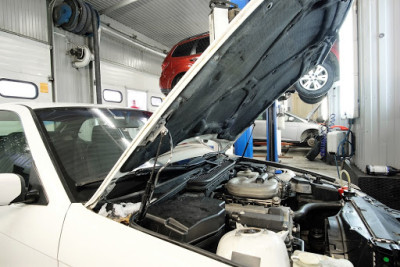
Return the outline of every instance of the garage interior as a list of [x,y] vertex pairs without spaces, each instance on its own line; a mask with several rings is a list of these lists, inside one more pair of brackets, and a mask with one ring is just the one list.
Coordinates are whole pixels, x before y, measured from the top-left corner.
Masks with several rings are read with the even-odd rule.
[[[182,40],[210,31],[211,42],[223,35],[229,27],[228,16],[238,16],[249,1],[169,0],[56,0],[0,0],[0,104],[17,102],[102,104],[115,107],[140,109],[155,113],[169,99],[160,88],[160,78],[165,67],[163,62],[172,48]],[[301,95],[294,84],[270,106],[236,142],[230,153],[238,155],[290,165],[339,179],[345,179],[345,173],[355,186],[392,209],[400,210],[400,144],[399,140],[400,130],[400,33],[396,25],[400,25],[400,0],[355,0],[338,35],[338,64],[337,77],[326,92],[305,102],[310,96]],[[302,124],[314,123],[319,127],[316,133],[305,135],[296,125],[297,136],[288,138],[284,136],[293,121],[289,120],[286,112],[306,120]],[[34,84],[38,90],[38,94],[31,97],[8,91],[1,84],[2,80]],[[391,166],[394,171],[370,171],[370,166]],[[261,127],[265,134],[265,139],[256,138],[253,134],[255,127]],[[373,265],[378,266],[400,266],[399,260],[393,265]],[[178,80],[175,88],[184,84]],[[76,15],[74,26],[70,19]],[[92,29],[94,25],[98,25],[98,31]],[[86,10],[84,19],[82,9]]]

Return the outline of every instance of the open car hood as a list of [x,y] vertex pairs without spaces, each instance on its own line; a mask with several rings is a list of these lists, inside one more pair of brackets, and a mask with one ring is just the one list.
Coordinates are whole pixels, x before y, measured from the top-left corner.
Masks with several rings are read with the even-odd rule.
[[[170,93],[163,104],[153,115],[129,147],[123,154],[92,198],[85,205],[93,208],[98,201],[112,190],[117,179],[156,156],[159,147],[161,154],[166,152],[183,140],[206,134],[215,140],[233,141],[281,94],[285,91],[313,66],[322,63],[336,39],[338,31],[352,3],[352,0],[253,0],[236,16],[223,36],[213,42]],[[161,138],[167,130],[168,134]]]

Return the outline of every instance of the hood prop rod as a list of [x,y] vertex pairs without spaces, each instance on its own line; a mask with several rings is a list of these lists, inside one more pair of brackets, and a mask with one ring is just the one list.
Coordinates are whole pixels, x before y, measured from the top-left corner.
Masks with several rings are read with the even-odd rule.
[[[154,160],[154,164],[152,170],[149,180],[147,182],[146,187],[144,193],[142,197],[141,205],[137,215],[134,221],[139,225],[140,225],[143,220],[144,219],[147,212],[148,206],[150,204],[155,188],[158,179],[153,179],[160,152],[163,138],[168,132],[169,131],[165,128],[160,134],[160,140],[158,146],[156,155]],[[158,178],[158,174],[157,173],[156,178]]]
[[253,122],[252,125],[253,126],[251,132],[251,133],[246,143],[245,149],[244,150],[241,156],[241,158],[243,158],[245,154],[249,144],[250,140],[253,135],[253,131],[255,126],[255,122]]

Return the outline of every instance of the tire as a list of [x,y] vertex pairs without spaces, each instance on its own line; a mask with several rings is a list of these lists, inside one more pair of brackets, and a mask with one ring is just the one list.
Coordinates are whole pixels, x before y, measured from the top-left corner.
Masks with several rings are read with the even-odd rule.
[[321,141],[317,141],[310,151],[307,153],[306,158],[311,161],[312,161],[317,157],[320,152],[320,149]]
[[315,104],[321,102],[326,96],[326,94],[322,96],[314,98],[311,98],[305,97],[300,94],[299,95],[300,99],[304,102],[308,104]]
[[297,92],[302,96],[308,99],[317,98],[326,95],[326,94],[332,86],[334,82],[335,78],[335,73],[334,68],[330,65],[328,60],[322,64],[316,66],[298,80],[295,85]]
[[180,80],[184,75],[186,73],[181,73],[177,75],[174,79],[171,84],[171,91],[175,86]]

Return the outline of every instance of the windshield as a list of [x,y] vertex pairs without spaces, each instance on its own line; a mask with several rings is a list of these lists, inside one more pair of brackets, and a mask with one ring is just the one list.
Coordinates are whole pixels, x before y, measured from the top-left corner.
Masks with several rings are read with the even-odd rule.
[[[64,176],[71,193],[76,196],[83,190],[82,186],[91,185],[93,186],[84,189],[92,189],[93,191],[97,188],[130,143],[147,121],[151,113],[144,111],[130,109],[110,108],[50,108],[37,110],[35,111],[42,125],[46,138]],[[81,200],[85,200],[92,195],[88,193],[78,197]]]

